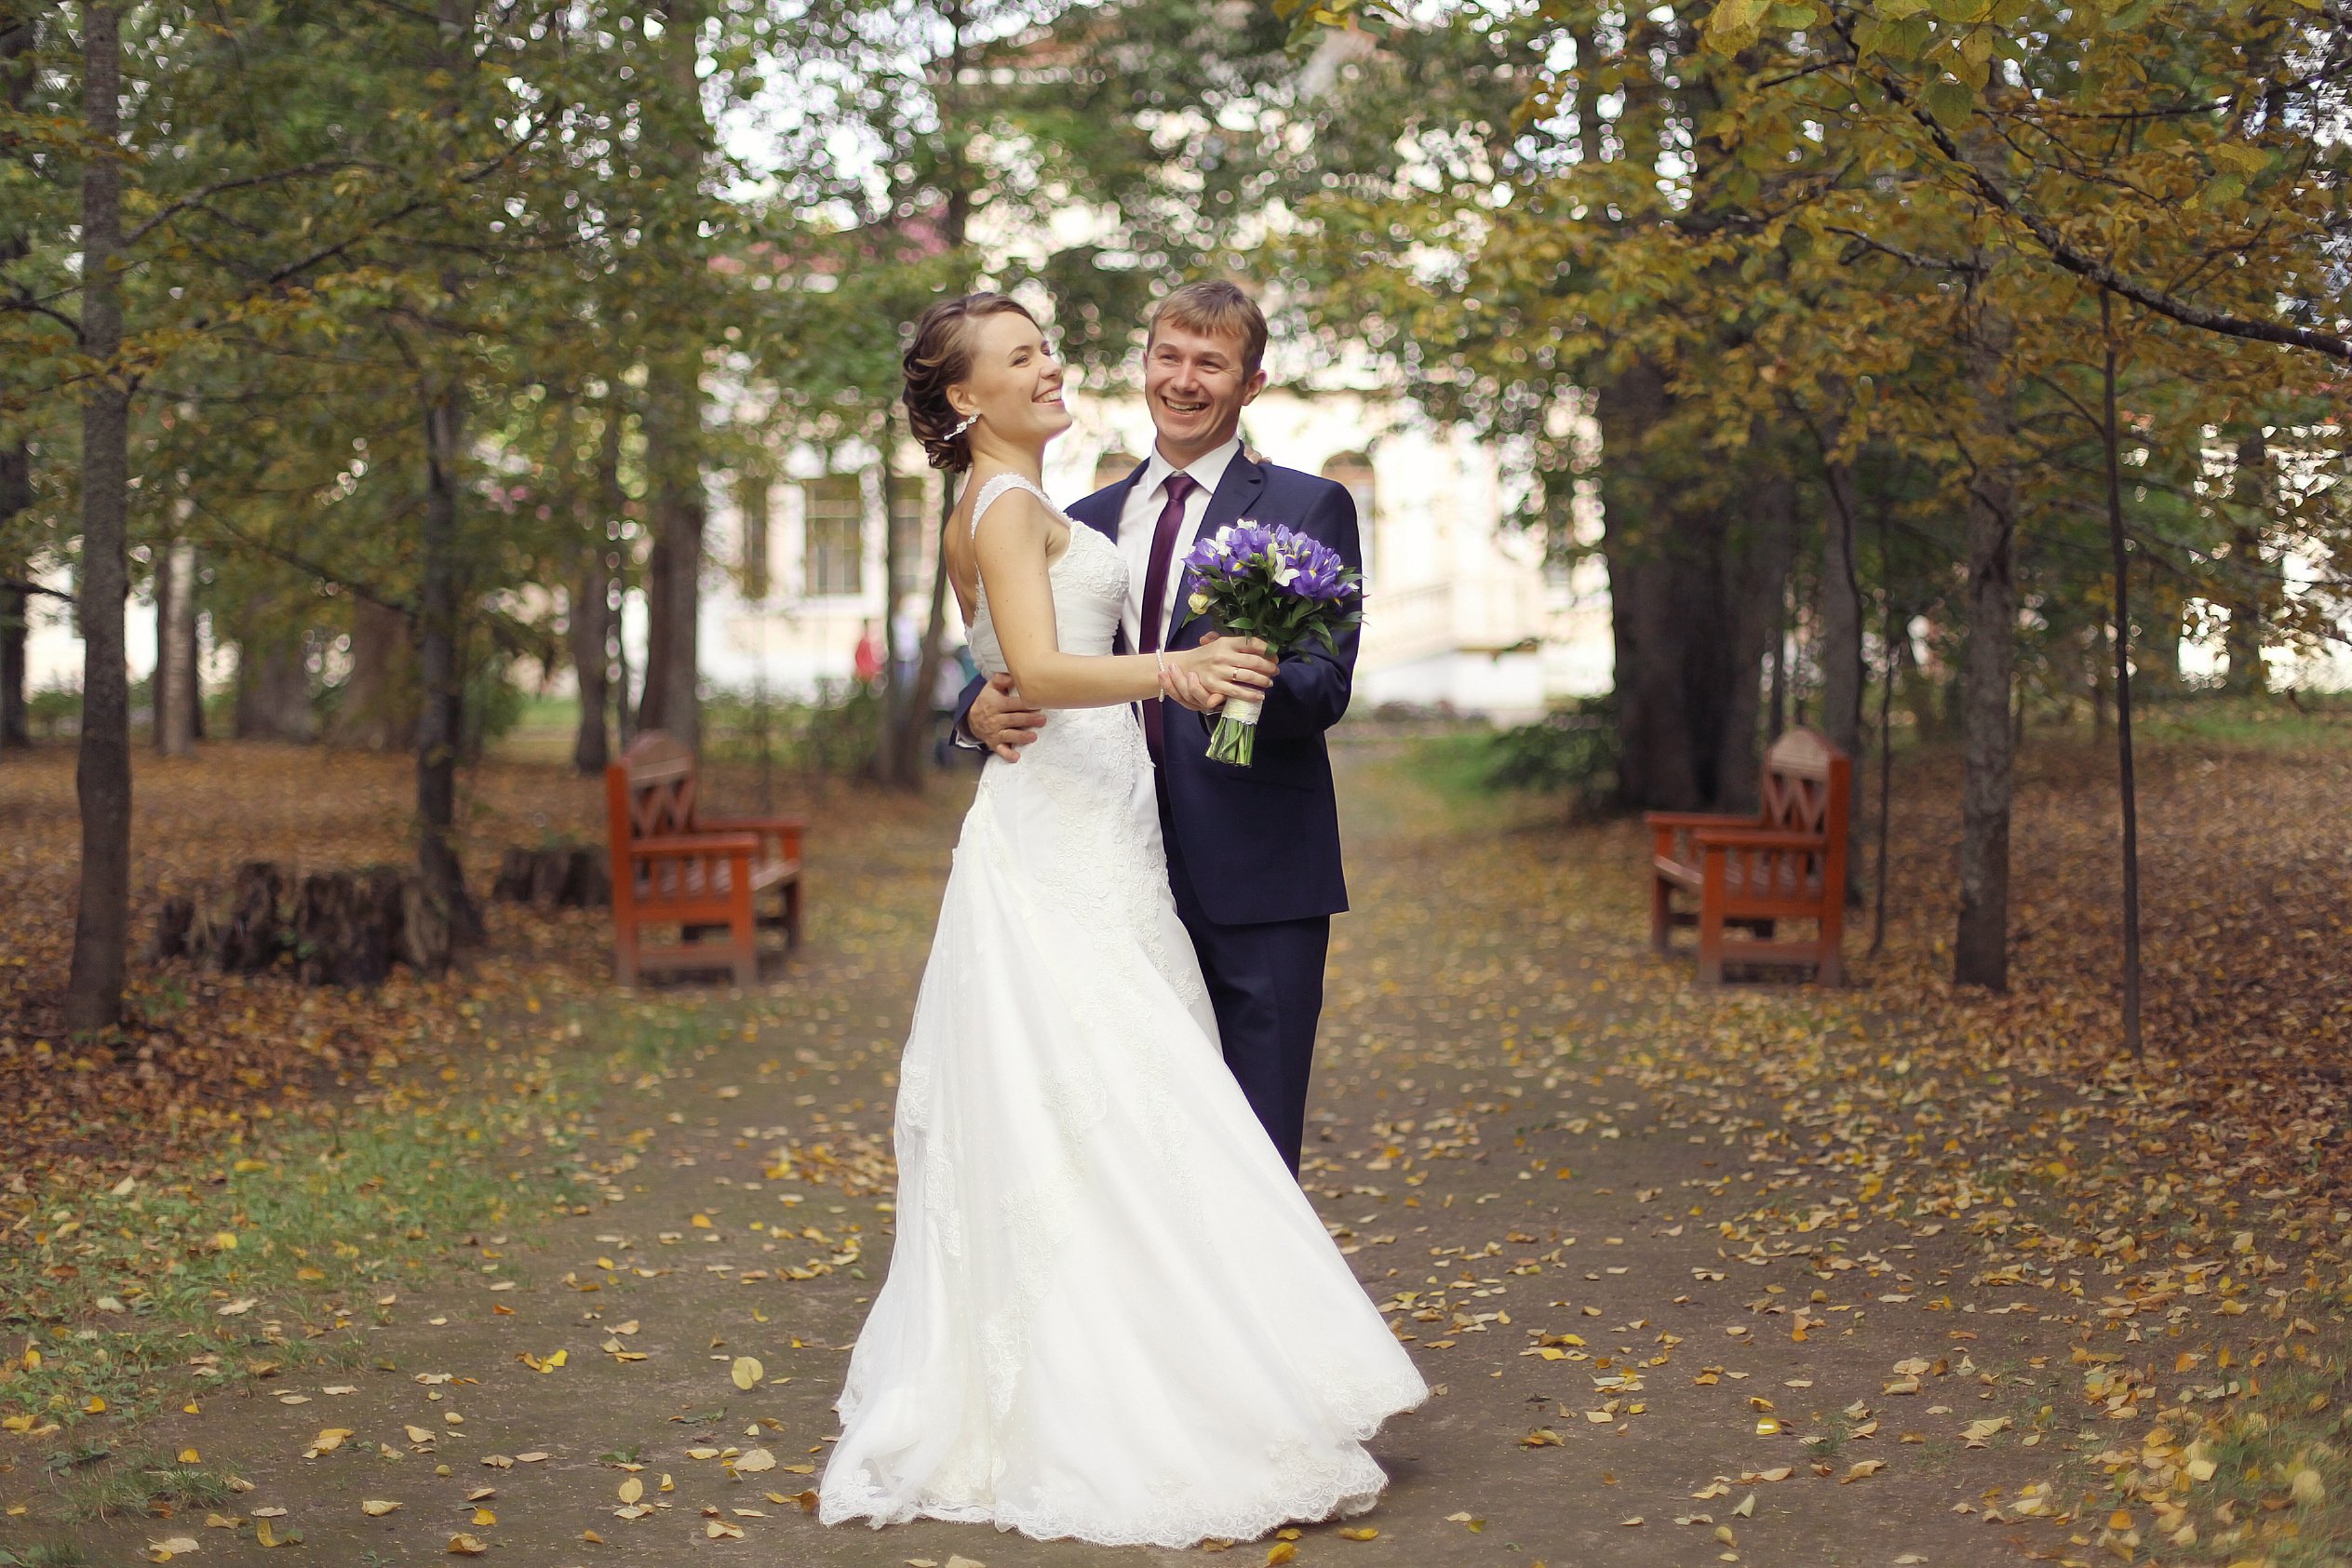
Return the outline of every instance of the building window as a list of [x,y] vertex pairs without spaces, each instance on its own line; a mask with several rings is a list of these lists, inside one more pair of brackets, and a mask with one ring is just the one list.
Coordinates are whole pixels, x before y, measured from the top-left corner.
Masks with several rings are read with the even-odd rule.
[[1103,454],[1096,461],[1094,477],[1094,488],[1097,490],[1123,481],[1141,464],[1140,460],[1125,452],[1113,450]]
[[736,499],[740,528],[739,574],[741,590],[746,599],[756,602],[767,598],[773,584],[771,563],[771,487],[764,477],[749,477],[738,483]]
[[804,592],[811,597],[853,596],[861,594],[864,553],[864,505],[861,483],[856,476],[831,476],[802,485],[804,536],[803,559]]
[[926,558],[927,529],[929,515],[924,480],[917,475],[893,476],[889,482],[890,514],[890,570],[894,588],[903,595],[921,583]]
[[1375,511],[1376,491],[1374,473],[1367,455],[1359,451],[1337,454],[1323,464],[1322,476],[1347,489],[1355,504],[1365,576],[1371,576],[1378,533]]

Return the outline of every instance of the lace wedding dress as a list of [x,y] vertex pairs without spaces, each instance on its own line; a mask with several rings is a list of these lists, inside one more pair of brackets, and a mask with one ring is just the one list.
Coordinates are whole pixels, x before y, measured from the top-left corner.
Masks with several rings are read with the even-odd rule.
[[[982,1521],[1037,1537],[1176,1548],[1369,1508],[1387,1479],[1362,1444],[1389,1415],[1419,1405],[1428,1389],[1320,1223],[1223,1064],[1198,964],[1168,891],[1148,752],[1133,708],[1058,710],[1015,765],[988,761],[962,829],[900,1071],[894,1131],[899,1176],[891,1269],[854,1347],[839,1409],[843,1428],[819,1487],[822,1521]],[[1108,654],[1128,589],[1126,564],[1104,535],[1079,524],[1049,575],[1061,650]],[[1005,668],[982,591],[969,635],[983,670]],[[976,497],[974,524],[999,497],[1028,481],[1004,475]]]

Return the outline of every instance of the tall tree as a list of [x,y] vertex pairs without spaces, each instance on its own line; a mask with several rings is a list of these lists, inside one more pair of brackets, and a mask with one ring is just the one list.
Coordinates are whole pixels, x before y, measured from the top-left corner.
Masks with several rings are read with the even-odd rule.
[[85,655],[76,789],[81,828],[81,867],[71,971],[64,1010],[68,1028],[84,1033],[110,1028],[119,1020],[128,944],[131,803],[128,675],[124,626],[128,562],[129,369],[121,362],[124,326],[122,277],[121,8],[111,0],[87,0],[82,8],[83,156],[81,344],[89,365],[82,398],[82,570],[77,602]]
[[2258,416],[2237,434],[2230,482],[2229,528],[2226,562],[2229,585],[2224,647],[2226,688],[2238,693],[2258,693],[2267,689],[2264,651],[2265,600],[2270,596],[2267,579],[2277,569],[2265,558],[2264,535],[2273,506],[2270,459],[2265,433]]
[[[30,598],[31,553],[24,541],[25,516],[33,507],[31,444],[14,421],[0,407],[0,754],[26,744],[25,654]],[[0,114],[22,114],[31,94],[34,71],[36,17],[50,7],[22,0],[0,0]],[[32,238],[12,223],[0,222],[0,275],[30,251]]]
[[[623,516],[625,502],[621,476],[623,407],[617,395],[608,395],[601,405],[594,466],[589,483],[571,489],[580,533],[576,564],[567,588],[567,631],[581,708],[571,765],[583,776],[598,776],[609,763],[612,701],[611,669],[620,627],[612,602],[623,582],[612,530]],[[624,682],[618,700],[625,708],[628,697]]]
[[[665,730],[692,747],[698,744],[700,730],[699,610],[707,511],[705,498],[703,362],[709,323],[696,312],[669,310],[657,319],[646,346],[645,417],[652,549],[647,570],[648,653],[638,725]],[[673,271],[668,286],[687,305],[707,300],[707,259],[701,235],[710,208],[704,198],[710,134],[703,106],[697,47],[704,12],[702,0],[667,0],[660,6],[657,70],[661,99],[654,122],[663,140],[642,153],[658,168],[659,193],[652,255]]]
[[1969,322],[1965,348],[1970,416],[1964,449],[1968,462],[1966,644],[1962,714],[1964,766],[1957,931],[1954,946],[1954,975],[1956,982],[2002,991],[2008,985],[2010,820],[2013,797],[2013,700],[2017,601],[2015,573],[2018,501],[2011,454],[2014,434],[2007,374],[2014,328],[1997,302],[1980,300]]

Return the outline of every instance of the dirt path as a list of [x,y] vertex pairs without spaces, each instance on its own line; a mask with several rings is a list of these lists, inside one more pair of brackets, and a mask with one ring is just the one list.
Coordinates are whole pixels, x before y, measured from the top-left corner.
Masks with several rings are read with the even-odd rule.
[[[1808,1197],[1832,1157],[1788,1135],[1770,1088],[1737,1068],[1705,1077],[1661,1063],[1654,1045],[1689,993],[1642,949],[1632,840],[1446,811],[1381,751],[1364,748],[1342,768],[1357,912],[1338,923],[1305,1182],[1438,1391],[1375,1443],[1395,1483],[1360,1542],[1325,1524],[1298,1533],[1295,1561],[1409,1564],[1980,1564],[2034,1553],[2089,1560],[2087,1526],[1985,1517],[2063,1449],[2096,1445],[2056,1387],[2077,1329],[2047,1297],[1972,1286],[1962,1230]],[[237,1529],[202,1528],[201,1512],[78,1530],[97,1562],[127,1562],[165,1535],[197,1538],[196,1562],[269,1562],[252,1520],[301,1534],[311,1561],[353,1565],[443,1560],[462,1534],[509,1563],[1040,1564],[1171,1561],[1191,1554],[1034,1543],[964,1526],[824,1532],[792,1500],[821,1467],[844,1355],[888,1259],[889,1191],[866,1187],[886,1146],[895,1062],[959,811],[945,799],[917,830],[813,869],[812,945],[787,979],[747,999],[710,998],[695,1059],[612,1092],[591,1148],[619,1200],[552,1223],[531,1247],[488,1234],[439,1284],[400,1293],[332,1384],[243,1383],[154,1434],[250,1481]],[[1751,1058],[1803,1047],[1810,1004],[1794,986],[1754,998]],[[1743,1238],[1739,1222],[1769,1199],[1802,1216],[1791,1236]],[[1235,1545],[1233,1561],[1284,1561],[1282,1541]],[[641,1517],[615,1517],[629,1481],[644,1487]],[[760,1361],[753,1389],[732,1380],[741,1356]],[[349,1434],[311,1457],[325,1428]]]

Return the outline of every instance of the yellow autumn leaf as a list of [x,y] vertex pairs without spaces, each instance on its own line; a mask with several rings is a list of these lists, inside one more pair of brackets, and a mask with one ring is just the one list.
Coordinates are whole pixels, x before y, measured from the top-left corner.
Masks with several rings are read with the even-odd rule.
[[361,1501],[362,1512],[370,1517],[382,1517],[398,1509],[402,1505],[396,1501],[374,1499]]
[[731,1379],[737,1388],[747,1391],[755,1387],[765,1376],[764,1367],[757,1358],[743,1355],[733,1360],[731,1370]]

